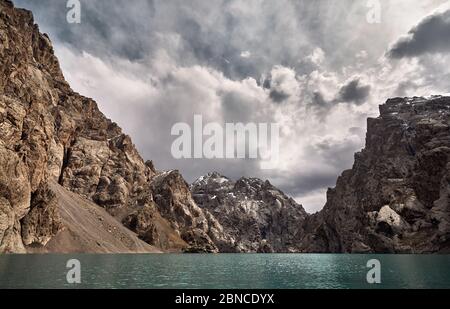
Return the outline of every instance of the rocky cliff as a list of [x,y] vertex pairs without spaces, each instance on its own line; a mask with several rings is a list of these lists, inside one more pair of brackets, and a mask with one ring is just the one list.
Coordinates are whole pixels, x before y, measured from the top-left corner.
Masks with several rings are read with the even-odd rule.
[[336,187],[328,191],[326,205],[322,211],[313,215],[307,215],[302,208],[269,183],[256,179],[242,179],[234,182],[216,173],[212,173],[197,180],[190,188],[198,205],[212,214],[222,227],[227,238],[215,242],[222,251],[241,252],[313,252],[358,253],[380,252],[385,253],[423,253],[450,252],[450,97],[433,96],[426,98],[421,97],[392,99],[380,106],[380,117],[368,120],[368,129],[365,149],[356,154],[353,169],[344,172],[338,179]]
[[169,250],[180,250],[194,247],[208,252],[217,250],[207,233],[209,226],[203,214],[192,200],[188,186],[177,172],[161,173],[155,170],[152,163],[143,161],[128,136],[122,133],[121,129],[100,112],[95,102],[74,92],[66,82],[61,71],[48,36],[40,33],[29,11],[15,8],[10,0],[0,0],[0,232],[0,252],[26,252],[29,247],[45,247],[51,239],[66,228],[60,217],[61,207],[50,184],[54,182],[106,209],[118,222],[122,222],[150,244]]
[[219,223],[225,236],[220,239],[212,236],[221,252],[299,252],[297,240],[303,233],[302,229],[303,223],[307,215],[304,208],[268,182],[253,178],[242,178],[235,182],[217,173],[211,173],[200,178],[191,185],[191,189],[194,199],[199,206],[210,213]]
[[326,207],[318,214],[308,218],[305,224],[306,233],[301,242],[301,250],[307,252],[359,252],[411,253],[450,252],[450,97],[435,96],[428,98],[400,98],[388,100],[384,105],[380,106],[380,116],[375,119],[369,119],[365,150],[355,155],[355,162],[352,169],[344,172],[337,181],[336,188],[328,190]]

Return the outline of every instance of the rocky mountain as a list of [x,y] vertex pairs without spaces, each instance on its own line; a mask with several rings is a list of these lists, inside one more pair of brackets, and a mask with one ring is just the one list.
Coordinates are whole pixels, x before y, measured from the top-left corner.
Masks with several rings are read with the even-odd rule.
[[0,253],[55,252],[302,252],[450,252],[450,216],[449,202],[450,186],[450,98],[444,97],[392,99],[380,107],[381,117],[368,120],[366,148],[356,155],[353,168],[343,173],[334,189],[328,190],[326,207],[319,213],[309,216],[301,206],[267,181],[244,177],[235,182],[215,172],[202,177],[189,186],[178,171],[159,172],[150,161],[144,162],[130,139],[117,125],[102,114],[94,101],[73,91],[65,80],[48,36],[40,33],[29,11],[15,8],[10,0],[0,0]]
[[305,224],[306,233],[301,242],[301,250],[305,252],[358,252],[413,253],[450,252],[450,97],[435,96],[427,98],[398,98],[389,100],[380,107],[380,117],[368,120],[368,129],[365,149],[355,155],[355,162],[352,169],[344,172],[337,181],[336,188],[328,190],[326,207],[318,214],[308,218]]
[[234,182],[216,173],[204,176],[191,185],[191,191],[197,204],[211,213],[222,226],[227,237],[226,242],[217,246],[222,250],[243,252],[303,252],[364,253],[372,252],[393,253],[423,253],[450,252],[450,97],[434,96],[430,97],[398,98],[388,100],[385,104],[380,106],[380,117],[368,120],[368,129],[365,149],[356,154],[353,168],[344,172],[338,179],[335,188],[328,190],[326,204],[323,210],[313,215],[306,214],[303,208],[267,182],[256,179],[242,179]]
[[[209,227],[204,215],[192,200],[187,184],[177,172],[163,173],[156,171],[151,162],[144,162],[136,150],[131,140],[117,125],[102,114],[94,101],[75,93],[65,81],[48,36],[40,33],[30,11],[14,8],[12,1],[0,0],[0,234],[0,252],[27,252],[29,248],[46,247],[50,240],[68,228],[60,215],[64,206],[56,196],[53,184],[66,188],[81,198],[104,208],[114,217],[118,225],[124,224],[148,243],[166,250],[180,250],[192,248],[210,252],[218,251],[207,234]],[[100,235],[91,241],[101,242]],[[80,235],[73,235],[72,239],[81,239]],[[52,248],[58,252],[58,246],[54,244]],[[87,233],[93,237],[96,233]],[[73,243],[70,247],[77,248]]]
[[296,240],[302,235],[302,226],[307,214],[301,205],[297,203],[267,181],[253,178],[242,178],[235,182],[217,173],[211,173],[200,178],[191,185],[191,191],[195,201],[201,208],[208,211],[220,224],[226,237],[220,241],[215,241],[221,252],[295,252],[299,251]]

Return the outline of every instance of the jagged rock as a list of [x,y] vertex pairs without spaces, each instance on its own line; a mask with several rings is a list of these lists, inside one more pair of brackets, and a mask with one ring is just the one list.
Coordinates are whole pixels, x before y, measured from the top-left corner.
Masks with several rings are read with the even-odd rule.
[[264,241],[263,239],[259,245],[257,252],[260,253],[273,253],[274,251],[272,247],[268,242],[268,241],[264,239]]
[[20,220],[28,213],[30,205],[31,193],[28,171],[25,165],[20,159],[16,153],[6,148],[2,141],[0,141],[0,232],[0,252],[24,253],[25,249],[21,237],[21,229]]
[[216,246],[208,235],[209,227],[209,223],[202,209],[197,206],[193,199],[188,185],[177,170],[157,174],[151,181],[151,189],[156,204],[162,216],[168,220],[176,231],[182,236],[180,237],[193,247],[186,250],[190,252],[196,251],[205,252],[217,252],[218,250]]
[[377,231],[386,234],[390,235],[397,234],[409,229],[408,223],[404,221],[404,219],[387,205],[382,207],[380,211],[378,212],[376,220],[377,224]]
[[369,253],[371,252],[371,248],[367,245],[364,243],[360,241],[354,241],[352,245],[352,252],[355,253],[361,254],[365,253]]
[[431,210],[431,217],[433,221],[438,223],[438,228],[439,230],[438,237],[440,237],[440,242],[450,242],[450,163],[447,163],[446,169],[446,173],[442,179],[440,190],[440,198],[434,202],[434,206]]
[[22,238],[25,246],[29,246],[33,245],[44,246],[62,229],[62,225],[60,215],[58,211],[58,204],[55,193],[50,190],[46,184],[38,188],[38,190],[33,194],[31,202],[31,208],[27,215],[22,220]]
[[208,211],[216,220],[216,226],[222,226],[210,232],[211,238],[214,239],[221,252],[284,252],[297,251],[296,240],[302,233],[302,224],[307,215],[303,207],[266,181],[254,178],[242,178],[235,182],[219,174],[214,172],[200,178],[191,185],[191,191],[196,202],[203,209]]
[[[124,225],[137,233],[139,237],[147,243],[155,245],[159,243],[160,235],[159,235],[154,223],[156,219],[156,211],[154,207],[146,205],[140,209],[129,215],[123,220]],[[164,248],[160,243],[158,247]]]
[[339,177],[335,188],[328,191],[326,207],[316,216],[307,218],[305,235],[301,241],[301,250],[307,252],[361,252],[403,252],[450,252],[450,247],[448,222],[449,216],[449,193],[450,97],[435,96],[427,98],[398,98],[389,100],[380,107],[380,117],[368,120],[368,128],[365,150],[355,155],[355,162],[352,170],[346,171]]
[[172,228],[170,222],[163,218],[158,211],[155,203],[151,202],[136,210],[123,219],[123,224],[131,230],[137,233],[140,239],[141,239],[147,243],[168,251],[181,251],[190,246],[186,242],[182,240],[180,234]]
[[[80,196],[91,200],[103,207],[118,220],[122,221],[129,216],[135,215],[139,222],[136,226],[136,232],[151,243],[167,247],[175,243],[178,251],[188,246],[181,238],[193,229],[189,237],[195,247],[204,241],[209,249],[215,246],[205,233],[208,229],[207,221],[201,211],[189,197],[182,197],[182,191],[175,181],[168,184],[162,181],[163,189],[150,184],[157,173],[151,161],[145,163],[138,153],[131,140],[119,127],[100,112],[95,102],[74,92],[65,81],[48,36],[40,33],[30,11],[15,8],[10,1],[0,0],[0,110],[0,156],[1,170],[0,189],[1,193],[0,224],[0,252],[25,252],[24,243],[45,246],[60,229],[58,225],[58,213],[61,209],[55,206],[49,192],[44,189],[50,181],[54,181]],[[163,195],[152,216],[145,212],[146,206],[142,201],[145,196],[153,196],[152,189]],[[170,225],[159,213],[160,209],[170,221]],[[185,210],[179,217],[172,211]],[[142,234],[144,227],[148,227],[146,234]],[[174,185],[173,191],[169,185]]]

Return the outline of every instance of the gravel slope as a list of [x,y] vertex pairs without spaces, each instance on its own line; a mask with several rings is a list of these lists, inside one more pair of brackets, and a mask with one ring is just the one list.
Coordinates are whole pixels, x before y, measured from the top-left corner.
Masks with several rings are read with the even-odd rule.
[[59,253],[157,253],[162,251],[150,245],[137,238],[136,234],[125,228],[123,225],[110,215],[102,208],[76,194],[70,192],[53,181],[50,185],[53,192],[56,194],[58,202],[58,208],[64,228],[44,247],[33,248],[33,246],[26,248],[29,253],[44,253],[48,252]]

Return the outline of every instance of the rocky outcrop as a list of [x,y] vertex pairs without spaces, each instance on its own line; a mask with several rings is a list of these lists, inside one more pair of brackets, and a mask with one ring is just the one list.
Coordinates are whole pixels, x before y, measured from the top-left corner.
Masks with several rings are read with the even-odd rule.
[[218,252],[217,248],[208,235],[209,223],[203,211],[197,206],[192,197],[188,185],[178,171],[171,171],[155,176],[151,182],[151,190],[153,194],[155,202],[162,216],[168,219],[171,223],[176,231],[179,232],[183,240],[187,241],[192,246],[187,250],[199,252]]
[[[49,183],[53,181],[104,208],[119,221],[124,222],[149,243],[170,249],[173,244],[177,250],[193,247],[203,251],[216,251],[215,247],[206,234],[207,227],[206,220],[189,196],[187,186],[181,176],[173,178],[157,172],[151,162],[144,162],[130,139],[119,127],[100,112],[95,102],[74,92],[64,79],[48,36],[40,33],[29,11],[15,8],[10,0],[0,0],[0,193],[0,252],[26,252],[26,246],[45,246],[60,230],[58,205],[54,201]],[[158,196],[154,203],[151,196]]]
[[32,197],[30,210],[26,216],[22,220],[22,238],[25,246],[45,246],[63,227],[58,208],[58,201],[55,193],[45,184],[39,187]]
[[336,187],[328,191],[326,206],[320,213],[308,218],[305,226],[306,232],[301,242],[301,250],[307,252],[371,252],[406,253],[450,252],[450,232],[449,225],[450,205],[449,201],[450,145],[450,97],[435,96],[427,98],[400,98],[388,100],[385,105],[380,106],[380,117],[368,120],[368,129],[365,149],[355,155],[355,162],[352,169],[344,172],[338,179]]
[[[162,248],[170,250],[172,248],[180,248],[183,244],[175,237],[159,232],[158,230],[166,231],[169,230],[190,246],[184,246],[183,250],[190,252],[218,252],[217,248],[208,235],[209,225],[208,221],[204,213],[195,203],[190,193],[188,185],[178,171],[169,171],[156,174],[148,183],[148,189],[143,191],[138,200],[144,207],[139,207],[124,219],[124,224],[131,229],[135,231],[145,240],[155,239],[156,243]],[[146,192],[152,192],[151,196]]]
[[21,226],[20,221],[28,213],[30,206],[31,192],[28,173],[26,166],[15,152],[7,148],[3,141],[0,141],[0,231],[0,252],[17,252],[22,253],[26,251],[21,236]]
[[297,240],[303,233],[302,227],[307,215],[302,206],[266,181],[254,178],[242,178],[235,182],[217,173],[211,173],[200,178],[191,185],[191,190],[196,203],[215,218],[215,231],[210,232],[212,238],[218,246],[221,252],[298,252]]

